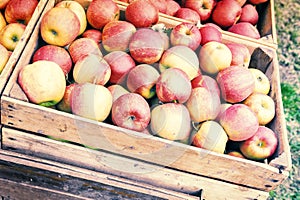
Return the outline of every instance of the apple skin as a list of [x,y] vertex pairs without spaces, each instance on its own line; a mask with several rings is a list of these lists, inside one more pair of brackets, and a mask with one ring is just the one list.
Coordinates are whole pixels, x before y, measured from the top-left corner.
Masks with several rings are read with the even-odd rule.
[[194,10],[199,14],[201,22],[206,22],[210,19],[212,12],[215,7],[217,3],[217,1],[215,0],[205,0],[201,1],[189,0],[185,0],[184,5],[184,7],[189,8]]
[[87,82],[101,85],[105,85],[109,80],[111,75],[111,70],[109,64],[103,59],[105,58],[92,54],[91,54],[84,57],[81,57],[75,64],[73,70],[73,77],[76,83],[83,83]]
[[195,24],[199,22],[201,22],[200,16],[199,15],[195,10],[188,8],[180,8],[180,10],[179,8],[174,16],[175,16],[175,17],[187,20]]
[[80,24],[80,28],[79,35],[80,35],[86,30],[87,26],[87,22],[86,13],[84,9],[79,2],[75,1],[68,0],[64,0],[56,4],[55,7],[65,7],[70,9],[75,13],[79,20]]
[[255,39],[259,39],[261,37],[256,27],[251,24],[252,23],[246,22],[238,22],[229,28],[228,31],[234,33],[245,36]]
[[27,1],[21,0],[10,0],[7,4],[5,8],[4,14],[6,19],[7,23],[21,23],[27,25],[29,22],[39,2],[38,0],[25,0]]
[[132,92],[137,93],[144,97],[145,99],[149,99],[153,97],[156,94],[155,89],[155,85],[160,75],[158,71],[152,66],[147,64],[140,64],[135,67],[129,71],[126,84],[129,91]]
[[[62,7],[53,7],[44,14],[41,21],[40,27],[40,31],[42,39],[48,44],[50,44],[60,46],[65,46],[71,43],[79,35],[80,27],[80,22],[77,16],[73,11],[68,8]],[[71,26],[69,25],[72,24]]]
[[199,28],[199,29],[201,36],[201,40],[200,45],[202,46],[211,41],[222,42],[222,35],[221,31],[217,28],[213,26],[206,25],[204,26]]
[[206,43],[200,50],[198,55],[199,59],[200,68],[205,72],[209,74],[215,74],[222,70],[229,67],[231,63],[232,59],[232,54],[229,48],[224,44],[220,42],[212,41],[207,43]]
[[92,29],[89,29],[85,30],[81,36],[84,38],[88,38],[93,39],[99,46],[100,44],[100,43],[102,40],[102,32],[100,30],[91,28]]
[[113,51],[107,54],[103,57],[109,65],[111,69],[111,75],[109,81],[110,83],[114,84],[118,83],[120,84],[124,83],[124,82],[127,77],[128,72],[136,66],[135,62],[131,56],[127,53],[123,51]]
[[220,90],[217,81],[213,78],[207,75],[199,75],[191,81],[192,87],[193,88],[199,87],[203,87],[207,89],[210,92],[214,94],[217,94],[220,98]]
[[249,0],[249,3],[256,5],[264,3],[268,1],[269,0]]
[[221,95],[223,99],[227,102],[232,103],[236,103],[241,102],[247,98],[251,93],[253,93],[255,85],[255,81],[253,76],[249,69],[247,68],[236,66],[232,66],[230,67],[225,69],[221,71],[217,74],[217,78],[216,78],[221,91]]
[[151,111],[151,119],[150,126],[152,134],[172,141],[185,140],[189,138],[192,129],[190,117],[189,113],[187,109],[183,104],[173,103],[165,103],[167,104],[162,104],[154,107]]
[[6,20],[1,11],[0,14],[0,32],[7,24]]
[[93,0],[88,7],[86,13],[87,20],[88,22],[93,28],[98,29],[102,29],[108,22],[116,20],[119,20],[120,14],[120,10],[116,2],[115,2],[111,0]]
[[257,24],[259,17],[258,11],[256,9],[254,5],[250,4],[247,4],[242,7],[242,11],[241,15],[239,19],[239,22],[248,22],[255,26]]
[[72,95],[72,91],[74,88],[76,84],[77,83],[72,83],[68,85],[67,84],[64,95],[61,101],[57,104],[56,103],[56,107],[58,110],[70,113],[72,113],[71,104],[71,100],[70,100]]
[[224,111],[232,105],[233,104],[227,103],[221,103],[220,108],[220,110],[217,117],[216,116],[215,121],[219,121],[220,119],[220,117]]
[[161,73],[156,83],[156,93],[159,100],[163,102],[172,102],[185,103],[188,99],[191,94],[191,92],[192,88],[191,83],[186,73],[182,70],[178,68],[170,68],[165,70],[165,71]]
[[243,155],[247,158],[253,160],[257,160],[257,161],[265,159],[273,155],[277,148],[278,144],[278,140],[276,135],[274,131],[273,132],[270,128],[263,126],[259,126],[259,127],[256,133],[250,138],[240,143],[240,149]]
[[9,52],[1,43],[0,46],[0,58],[1,56],[0,65],[0,75],[2,71],[6,65],[7,61],[8,62],[10,55],[9,56]]
[[276,111],[275,110],[275,103],[273,99],[269,96],[267,94],[257,93],[252,93],[251,95],[247,97],[243,103],[248,106],[249,106],[251,110],[255,113],[258,119],[260,125],[265,125],[269,123],[275,116]]
[[258,129],[259,125],[258,120],[254,112],[247,106],[245,104],[237,103],[238,104],[234,104],[229,107],[221,114],[219,122],[226,132],[229,138],[229,140],[236,141],[241,141],[246,140],[254,135]]
[[188,108],[191,118],[194,122],[202,122],[208,120],[214,120],[218,115],[220,111],[220,108],[221,104],[219,96],[214,93],[209,92],[207,88],[201,87],[197,87],[192,89],[191,94],[186,103],[186,107]]
[[62,69],[65,75],[67,75],[70,71],[73,65],[72,60],[70,55],[66,49],[58,46],[52,45],[46,45],[41,47],[35,51],[32,58],[32,62],[34,62],[40,60],[45,60],[52,61],[58,64]]
[[0,0],[0,9],[3,10],[4,10],[10,0]]
[[160,13],[162,13],[166,14],[167,6],[166,0],[148,0],[149,2],[153,4]]
[[0,44],[2,44],[7,50],[12,51],[15,49],[22,36],[25,31],[26,27],[24,24],[16,23],[9,23],[11,24],[7,24],[0,32]]
[[226,29],[230,27],[236,23],[240,17],[242,10],[242,9],[238,2],[234,0],[220,0],[222,1],[218,1],[212,13],[212,21],[222,28],[222,29]]
[[30,102],[44,106],[48,107],[52,106],[56,104],[63,98],[66,86],[66,82],[65,78],[64,73],[59,65],[54,62],[42,60],[43,61],[37,61],[33,63],[25,65],[20,71],[18,75],[18,82],[20,86],[28,98]]
[[225,131],[219,123],[214,121],[205,121],[199,125],[199,128],[195,134],[193,135],[192,144],[194,146],[208,150],[223,154],[225,151],[226,146],[228,139],[228,137]]
[[78,38],[71,42],[68,48],[68,51],[72,59],[73,63],[75,63],[83,57],[84,57],[90,54],[96,55],[100,57],[104,56],[103,55],[97,43],[93,40],[89,38],[84,38],[84,37],[82,38]]
[[171,16],[175,16],[176,13],[181,7],[179,3],[173,0],[166,0],[167,5],[168,5],[167,7],[166,14]]
[[250,63],[251,58],[251,54],[250,54],[249,50],[246,45],[237,43],[226,43],[226,45],[230,50],[232,54],[232,57],[231,66],[239,66],[248,68]]
[[103,121],[107,118],[110,113],[112,106],[112,96],[109,90],[105,87],[101,85],[98,85],[90,83],[83,83],[81,84],[76,84],[71,93],[71,96],[70,101],[72,113],[79,116],[90,119],[102,122]]
[[236,157],[245,159],[245,158],[241,152],[237,151],[231,151],[226,154],[232,156]]
[[199,30],[193,23],[187,22],[182,22],[174,27],[171,32],[170,35],[170,41],[172,46],[181,45],[186,46],[190,48],[195,51],[199,46],[201,41],[201,34]]
[[147,127],[150,122],[151,113],[150,112],[150,108],[147,102],[141,95],[134,93],[126,93],[128,94],[124,94],[115,100],[112,107],[111,114],[112,120],[115,125],[132,130],[137,131],[144,131]]
[[126,21],[112,21],[107,23],[104,27],[102,31],[102,44],[104,49],[109,52],[116,51],[124,51],[128,50],[129,42],[136,30],[135,26],[131,23]]
[[149,27],[157,23],[159,18],[159,12],[157,8],[150,2],[147,0],[135,0],[126,7],[125,11],[125,15],[126,21],[130,22],[137,28],[144,28]]
[[111,93],[113,98],[113,102],[118,98],[124,94],[130,93],[129,92],[129,91],[121,85],[117,84],[112,84],[114,85],[111,85],[107,87],[108,89]]
[[190,80],[194,79],[196,77],[200,74],[199,62],[197,54],[193,50],[186,46],[180,45],[176,46],[171,47],[165,51],[164,52],[159,62],[159,69],[161,73],[164,71],[169,68],[178,68],[184,71],[188,76]]
[[135,32],[131,38],[129,45],[129,50],[130,54],[133,58],[133,59],[139,63],[152,64],[159,61],[164,51],[165,42],[164,40],[159,33],[151,29],[147,28],[140,28]]
[[264,94],[268,94],[270,90],[271,87],[270,82],[267,76],[261,70],[254,68],[249,68],[250,72],[253,74],[255,81],[255,85],[254,92],[262,93]]

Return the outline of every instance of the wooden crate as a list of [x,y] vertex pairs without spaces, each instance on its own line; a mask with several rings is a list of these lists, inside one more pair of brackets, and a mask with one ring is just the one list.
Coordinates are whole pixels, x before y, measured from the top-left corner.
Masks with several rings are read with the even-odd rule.
[[33,30],[47,2],[46,0],[40,0],[33,14],[31,19],[27,25],[25,30],[18,44],[12,53],[3,70],[0,75],[0,94],[1,94],[3,90],[5,85],[9,78],[21,54],[30,37]]
[[[217,189],[223,188],[227,191],[224,198],[228,195],[242,195],[248,198],[258,199],[252,195],[265,197],[267,192],[275,188],[286,178],[291,167],[291,161],[281,97],[278,63],[275,48],[261,45],[260,43],[224,35],[223,42],[233,42],[245,44],[254,55],[262,49],[272,58],[267,63],[266,73],[272,84],[271,96],[276,102],[276,116],[270,126],[278,136],[279,146],[273,158],[263,163],[216,153],[198,148],[129,130],[112,125],[87,119],[67,113],[29,103],[16,81],[20,68],[29,63],[34,52],[39,46],[41,41],[39,37],[39,21],[32,34],[1,97],[1,123],[4,127],[2,131],[2,148],[8,150],[53,160],[100,171],[122,177],[129,178],[175,191],[188,194],[195,194],[201,190],[208,191],[207,196],[212,195],[210,199],[217,199]],[[124,169],[145,169],[149,166],[161,169],[155,174],[124,172],[119,169],[112,169],[110,165],[120,166]],[[180,22],[161,16],[160,21],[172,26]],[[49,136],[69,141],[69,143],[65,143],[48,139],[43,136]],[[44,12],[53,7],[55,2],[49,1]],[[77,144],[84,144],[98,149],[98,151],[83,147]],[[255,60],[262,63],[266,66],[266,60]],[[104,165],[98,164],[104,159]],[[84,156],[86,152],[90,157]],[[85,157],[88,161],[84,162]],[[218,186],[213,187],[214,183]]]

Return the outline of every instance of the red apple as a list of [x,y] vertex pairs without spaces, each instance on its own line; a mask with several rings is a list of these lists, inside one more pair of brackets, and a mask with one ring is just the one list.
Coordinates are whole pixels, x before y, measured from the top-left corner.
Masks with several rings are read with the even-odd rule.
[[129,92],[129,91],[121,85],[117,84],[112,84],[114,85],[111,85],[107,87],[110,92],[111,92],[113,100],[113,102],[118,98],[124,94],[130,93]]
[[88,22],[93,28],[98,29],[102,29],[107,23],[111,21],[118,20],[120,16],[120,10],[116,2],[115,2],[111,0],[93,0],[88,7],[86,13],[87,20]]
[[100,30],[96,29],[88,29],[84,31],[82,35],[83,38],[89,38],[93,40],[98,44],[100,44],[100,43],[102,40],[102,32]]
[[221,103],[220,110],[217,117],[214,119],[217,121],[221,120],[220,119],[220,117],[224,111],[232,105],[233,104],[227,103]]
[[158,71],[152,66],[147,64],[140,64],[135,67],[129,71],[127,78],[127,82],[126,84],[129,91],[140,94],[142,96],[147,99],[151,98],[156,94],[155,89],[155,85],[160,75]]
[[166,0],[147,0],[150,2],[155,6],[160,13],[164,13],[165,14],[167,10],[167,6],[168,6],[166,2]]
[[130,53],[134,60],[140,63],[152,64],[160,60],[161,57],[164,51],[164,47],[165,43],[164,39],[161,37],[160,33],[148,28],[141,28],[136,31],[131,38],[129,45],[129,49]]
[[227,102],[232,103],[236,103],[240,102],[244,100],[254,91],[255,83],[254,78],[252,74],[249,70],[250,69],[242,67],[236,66],[231,66],[219,72],[217,76],[217,81],[219,85],[223,99]]
[[259,17],[258,11],[256,9],[254,5],[250,4],[247,4],[242,7],[242,11],[241,15],[239,19],[239,22],[248,22],[255,26],[257,24]]
[[136,30],[135,26],[131,23],[126,21],[112,21],[107,23],[104,27],[102,31],[102,44],[104,49],[109,52],[116,51],[124,51],[128,50],[129,42]]
[[256,27],[251,24],[252,23],[246,22],[238,22],[229,28],[228,31],[234,33],[245,36],[255,39],[259,39],[260,37],[260,35]]
[[46,45],[41,47],[35,51],[32,58],[32,62],[34,62],[40,60],[45,60],[52,61],[58,64],[62,69],[65,75],[67,75],[70,71],[73,65],[72,60],[67,50],[64,48],[58,46],[52,45]]
[[109,81],[114,84],[117,83],[121,84],[122,83],[124,82],[127,76],[128,72],[136,66],[136,65],[132,57],[127,53],[123,51],[114,51],[105,55],[104,58],[107,62],[109,65],[111,69],[111,75]]
[[170,37],[170,41],[173,46],[177,45],[181,45],[186,46],[192,49],[192,50],[196,50],[199,46],[201,41],[201,34],[198,28],[192,23],[186,22],[182,22],[174,27],[171,32]]
[[226,43],[226,45],[230,50],[232,54],[232,57],[231,66],[239,66],[248,68],[248,67],[250,63],[251,55],[249,50],[246,45],[237,43]]
[[258,129],[259,125],[258,120],[254,112],[247,106],[243,104],[237,103],[238,104],[234,104],[229,107],[221,114],[219,122],[226,132],[230,140],[235,141],[241,141],[246,140],[254,135]]
[[215,7],[213,12],[212,13],[212,21],[221,27],[221,28],[226,29],[230,27],[236,23],[240,17],[242,10],[241,6],[240,6],[236,0],[221,0],[220,2],[219,0]]
[[213,26],[207,25],[204,26],[199,28],[199,30],[201,34],[201,41],[200,45],[202,46],[207,43],[211,41],[222,42],[222,35],[221,31],[217,28]]
[[128,94],[124,94],[118,98],[113,102],[113,104],[111,112],[112,120],[115,125],[132,130],[139,131],[144,131],[147,127],[150,122],[150,118],[151,116],[150,112],[150,108],[147,102],[141,95],[134,93],[126,93]]
[[160,101],[165,102],[172,102],[185,103],[188,99],[191,94],[191,88],[192,90],[191,83],[189,79],[189,78],[185,72],[178,68],[170,68],[165,70],[165,71],[161,73],[156,83],[156,94]]
[[56,106],[57,109],[65,112],[72,113],[71,104],[71,100],[70,100],[72,95],[72,91],[74,88],[76,84],[77,83],[73,83],[68,85],[67,84],[64,95],[62,99]]
[[268,1],[269,0],[249,0],[249,3],[256,5],[264,3]]
[[21,23],[27,25],[29,22],[39,2],[38,0],[25,0],[27,1],[21,0],[10,0],[7,4],[5,8],[4,14],[6,19],[7,23]]
[[185,0],[184,7],[189,8],[195,10],[199,14],[201,21],[201,22],[205,22],[209,20],[211,16],[213,10],[216,5],[217,1],[215,0],[205,0],[201,1],[189,0]]
[[199,75],[191,81],[192,87],[193,88],[199,87],[203,87],[207,89],[210,92],[214,94],[217,94],[220,98],[220,90],[217,81],[213,78],[207,75]]
[[137,28],[142,28],[149,27],[157,23],[159,18],[159,14],[158,10],[152,3],[147,0],[135,0],[126,7],[125,14],[126,21],[130,22]]
[[240,149],[242,153],[246,158],[254,160],[262,160],[267,158],[273,155],[277,148],[278,144],[278,140],[276,135],[274,131],[273,132],[270,128],[263,126],[259,126],[259,127],[256,133],[250,138],[240,144]]
[[219,112],[220,112],[220,107],[221,103],[220,101],[220,97],[214,93],[212,93],[207,89],[204,87],[195,87],[197,88],[193,88],[190,96],[186,103],[186,105],[189,111],[191,118],[194,122],[202,122],[208,120],[213,120],[217,117]]
[[171,16],[175,16],[176,12],[181,8],[180,4],[178,3],[174,0],[166,0],[167,7],[166,14]]
[[189,8],[180,8],[180,10],[179,8],[174,16],[178,18],[184,19],[190,21],[195,24],[199,22],[201,22],[200,16],[199,15],[196,11]]

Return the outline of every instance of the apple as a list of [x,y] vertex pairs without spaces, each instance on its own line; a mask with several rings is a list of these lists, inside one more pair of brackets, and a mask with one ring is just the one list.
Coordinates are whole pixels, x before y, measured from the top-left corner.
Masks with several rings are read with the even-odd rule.
[[207,75],[199,75],[191,81],[192,87],[193,88],[199,87],[203,87],[207,89],[210,92],[214,94],[217,94],[220,98],[220,90],[217,81],[213,78]]
[[85,30],[81,36],[84,38],[89,38],[93,40],[99,45],[100,45],[100,43],[102,40],[102,32],[100,30],[91,28],[92,29],[89,29]]
[[11,24],[7,24],[0,32],[0,44],[2,44],[7,50],[12,51],[15,49],[22,36],[25,31],[26,27],[24,24],[18,23],[9,23]]
[[164,52],[159,62],[159,68],[160,72],[162,72],[169,68],[178,68],[184,71],[188,76],[190,80],[194,79],[196,77],[200,74],[199,61],[197,55],[193,50],[186,46],[180,45],[176,46],[171,47],[165,51]]
[[237,151],[231,151],[226,154],[232,156],[236,157],[245,159],[245,158],[241,152]]
[[71,42],[68,48],[68,50],[73,62],[75,63],[83,57],[84,57],[91,54],[101,57],[103,56],[101,51],[98,45],[93,39],[87,38],[81,37],[83,38],[78,38]]
[[104,27],[102,31],[102,44],[104,49],[109,52],[116,51],[124,51],[128,50],[129,42],[136,30],[135,26],[131,23],[126,21],[109,21]]
[[46,45],[37,49],[34,53],[32,58],[32,62],[34,62],[40,60],[45,60],[52,61],[58,64],[62,69],[65,75],[67,75],[70,71],[73,65],[72,60],[70,55],[66,49],[58,46],[52,45]]
[[65,7],[70,9],[75,13],[79,20],[80,24],[80,28],[79,35],[80,35],[86,30],[87,26],[87,22],[86,13],[84,9],[80,3],[76,1],[66,0],[59,2],[54,6],[57,7]]
[[249,69],[247,68],[236,66],[231,66],[221,71],[217,74],[217,78],[216,78],[219,85],[221,91],[221,95],[226,102],[232,103],[236,103],[240,102],[244,100],[252,93],[253,93],[255,85],[255,81],[253,76]]
[[190,96],[187,101],[186,103],[186,107],[188,108],[191,118],[194,122],[202,122],[208,120],[214,120],[218,115],[220,111],[221,102],[220,101],[220,97],[214,93],[209,92],[209,90],[203,87],[197,87],[192,89]]
[[220,119],[220,117],[224,111],[232,105],[233,104],[227,103],[221,103],[220,108],[220,110],[216,118],[215,117],[215,121],[219,121]]
[[238,2],[235,0],[220,0],[222,1],[218,1],[212,13],[212,21],[222,28],[225,29],[229,28],[237,22],[241,15],[242,9]]
[[25,65],[20,71],[18,75],[18,82],[20,86],[30,102],[44,106],[49,107],[54,105],[58,103],[63,97],[65,92],[66,84],[64,73],[59,65],[54,62],[50,61],[40,60],[42,61],[37,61],[33,63]]
[[200,45],[202,46],[211,41],[222,42],[222,35],[221,31],[217,28],[213,26],[207,25],[200,27],[199,29],[201,36],[201,40]]
[[64,95],[61,101],[57,104],[56,103],[56,108],[61,111],[68,112],[68,113],[72,113],[71,104],[71,99],[70,101],[72,94],[72,92],[76,84],[77,83],[72,83],[68,85],[67,84]]
[[75,64],[73,70],[73,77],[76,83],[83,83],[87,82],[97,84],[104,85],[109,81],[111,73],[111,70],[109,65],[105,60],[104,58],[94,54],[90,54],[88,55],[80,58]]
[[241,7],[244,6],[247,1],[248,0],[234,0],[238,2],[238,3]]
[[270,90],[271,87],[270,82],[267,76],[261,70],[254,68],[249,68],[250,71],[254,77],[255,83],[254,92],[262,93],[264,94],[268,94]]
[[164,50],[168,50],[166,49],[170,48],[170,39],[169,37],[167,27],[166,29],[165,24],[161,23],[159,23],[154,25],[150,28],[152,29],[159,33],[163,39],[164,41]]
[[212,12],[215,7],[217,3],[217,1],[215,0],[205,0],[201,1],[189,0],[185,0],[184,7],[189,8],[194,10],[199,14],[201,21],[202,22],[206,22],[210,19]]
[[27,25],[29,22],[39,2],[38,0],[25,0],[27,1],[21,0],[10,0],[7,4],[4,11],[5,18],[8,24],[9,23],[21,23]]
[[112,106],[112,96],[109,90],[105,87],[104,86],[90,83],[82,83],[80,84],[76,84],[73,89],[71,93],[71,96],[70,101],[72,113],[79,116],[90,119],[98,121],[103,121],[107,118],[110,113]]
[[165,42],[164,40],[159,33],[149,28],[139,28],[133,35],[129,43],[129,50],[130,54],[133,58],[133,59],[139,63],[152,64],[159,61],[164,51]]
[[111,85],[107,87],[110,92],[111,92],[113,100],[113,102],[118,98],[124,94],[130,93],[129,92],[129,91],[121,85],[117,84],[112,84],[114,85]]
[[7,24],[6,20],[1,11],[0,14],[0,32]]
[[141,95],[134,93],[126,93],[128,94],[124,94],[118,98],[113,102],[111,113],[113,123],[118,126],[121,127],[136,131],[144,131],[147,127],[150,122],[150,118],[151,116],[150,112],[150,108],[147,102]]
[[232,43],[232,42],[230,43],[226,43],[226,45],[230,50],[232,54],[232,58],[231,65],[234,66],[239,66],[248,68],[249,64],[250,64],[251,56],[250,52],[246,45],[237,43]]
[[160,13],[164,13],[165,14],[167,10],[167,5],[168,7],[166,0],[147,0],[154,5]]
[[224,44],[220,42],[212,41],[211,41],[202,46],[200,50],[198,55],[200,68],[205,72],[209,74],[215,74],[222,70],[229,67],[231,63],[232,59],[232,54],[229,48]]
[[242,11],[241,15],[239,19],[239,22],[248,22],[255,26],[257,24],[259,17],[258,11],[256,9],[254,5],[250,4],[247,4],[242,7]]
[[248,106],[249,106],[251,110],[255,113],[258,119],[260,125],[265,125],[269,123],[275,116],[276,111],[275,110],[275,103],[273,99],[269,96],[267,94],[257,93],[252,93],[251,95],[247,97],[243,103]]
[[252,23],[246,22],[238,22],[229,28],[228,31],[234,33],[245,36],[255,39],[259,39],[260,37],[260,35],[256,27],[251,24]]
[[177,45],[181,45],[186,46],[192,49],[192,50],[196,50],[199,46],[201,41],[201,34],[199,30],[193,23],[187,22],[182,22],[174,27],[172,30],[170,34],[170,41],[173,46]]
[[166,0],[167,7],[165,15],[166,14],[171,16],[175,16],[176,12],[181,8],[180,4],[174,0]]
[[199,128],[195,134],[194,136],[193,134],[192,144],[197,147],[223,154],[225,151],[226,146],[228,139],[228,137],[226,133],[222,127],[218,122],[212,121],[205,121],[199,125]]
[[4,10],[10,0],[0,0],[0,10]]
[[135,62],[131,56],[127,53],[123,51],[113,51],[107,54],[103,57],[109,65],[111,69],[111,75],[109,81],[114,84],[119,83],[123,83],[127,77],[128,72],[136,66]]
[[0,65],[0,75],[2,71],[6,65],[7,61],[8,62],[10,55],[9,56],[9,52],[1,43],[0,46],[0,58],[1,56]]
[[116,2],[115,2],[111,0],[93,0],[88,7],[86,13],[87,20],[88,22],[93,28],[98,29],[102,29],[108,22],[116,20],[119,20],[120,14],[120,10]]
[[185,7],[178,9],[174,16],[178,18],[184,19],[189,21],[193,23],[194,24],[199,23],[197,22],[201,22],[200,16],[195,10],[188,8],[183,8]]
[[132,92],[137,93],[144,97],[144,98],[149,99],[153,97],[156,94],[155,89],[155,85],[160,75],[158,71],[152,66],[147,64],[140,64],[135,67],[129,71],[127,78],[127,82],[126,84],[129,91]]
[[235,103],[237,104],[234,104],[229,107],[221,114],[219,122],[226,132],[229,138],[229,140],[236,141],[241,141],[246,140],[254,135],[258,129],[259,125],[258,120],[255,114],[249,107],[244,104],[239,103]]
[[151,111],[151,119],[150,126],[152,134],[172,141],[185,140],[189,138],[192,127],[189,113],[187,109],[183,104],[173,103],[166,103],[154,107]]
[[144,28],[149,27],[157,23],[159,18],[159,12],[157,8],[150,2],[147,0],[135,0],[126,7],[125,11],[125,15],[126,21],[130,22],[137,28]]
[[50,44],[60,46],[65,46],[71,43],[79,35],[80,29],[80,22],[77,16],[71,9],[63,7],[53,7],[45,13],[42,17],[42,19],[40,25],[40,31],[42,39],[48,44]]
[[249,0],[249,3],[256,5],[264,3],[268,1],[269,0]]
[[273,132],[270,128],[263,126],[259,126],[259,127],[256,133],[250,138],[245,141],[241,142],[240,147],[240,149],[242,153],[246,158],[254,160],[262,160],[267,158],[273,155],[275,152],[277,148],[278,144],[278,140],[276,135],[274,131]]

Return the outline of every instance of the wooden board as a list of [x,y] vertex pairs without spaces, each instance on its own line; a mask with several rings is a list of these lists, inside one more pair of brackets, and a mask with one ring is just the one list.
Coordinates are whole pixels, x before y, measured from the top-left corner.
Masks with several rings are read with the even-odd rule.
[[[188,173],[199,175],[237,185],[267,191],[274,189],[277,186],[286,178],[291,167],[291,160],[286,130],[281,97],[278,63],[275,49],[269,47],[263,46],[259,43],[239,38],[223,37],[224,42],[234,42],[244,44],[248,47],[251,53],[258,49],[262,49],[266,54],[266,58],[271,58],[259,64],[266,63],[265,72],[269,78],[272,86],[271,97],[275,100],[276,106],[276,118],[271,122],[271,127],[275,132],[279,139],[279,147],[274,157],[266,163],[261,163],[243,159],[239,159],[226,155],[215,153],[198,148],[167,140],[114,126],[109,124],[97,122],[70,114],[28,103],[24,94],[21,90],[16,82],[19,70],[24,65],[29,63],[33,53],[39,46],[39,24],[37,24],[31,38],[28,43],[5,89],[1,98],[1,124],[14,128],[45,135],[87,145],[120,156],[124,156],[157,165]],[[49,1],[45,10],[49,9],[54,6],[54,1]],[[179,22],[166,19],[166,23],[171,26]],[[2,146],[8,146],[9,140],[2,140]],[[165,22],[163,16],[160,22]],[[58,159],[63,155],[56,155]],[[260,59],[259,56],[252,59]],[[53,151],[47,153],[50,155]]]

